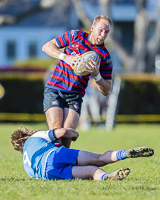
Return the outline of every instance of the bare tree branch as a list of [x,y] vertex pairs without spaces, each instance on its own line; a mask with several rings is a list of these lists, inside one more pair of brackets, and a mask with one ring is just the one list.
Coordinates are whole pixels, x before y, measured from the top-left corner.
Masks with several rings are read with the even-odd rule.
[[134,36],[133,51],[133,55],[135,58],[135,66],[133,66],[135,71],[145,71],[145,67],[146,63],[145,62],[145,58],[147,53],[146,44],[146,40],[147,36],[148,28],[149,25],[147,16],[146,9],[147,8],[143,7],[145,4],[145,0],[143,1],[138,1],[137,4],[139,3],[139,11],[137,15],[137,17],[135,21],[134,28]]
[[4,24],[14,24],[16,21],[16,17],[15,17],[8,15],[0,15],[0,26]]
[[[112,33],[114,32],[114,26],[113,24],[112,31],[107,40],[113,47],[115,49],[119,56],[123,64],[126,65],[129,70],[134,71],[152,71],[152,67],[154,62],[155,56],[158,51],[160,42],[160,21],[156,21],[156,28],[155,33],[151,40],[148,43],[147,39],[148,33],[149,21],[147,16],[146,5],[146,0],[136,0],[135,2],[137,6],[138,10],[137,16],[134,25],[134,37],[132,55],[129,55],[127,52],[120,43],[117,42]],[[101,6],[107,10],[105,11],[110,18],[110,10],[109,8],[111,7],[112,1],[106,0],[99,0]]]
[[40,3],[40,7],[44,9],[47,9],[52,7],[56,4],[56,0],[41,0]]
[[88,17],[84,11],[84,9],[80,0],[71,0],[77,12],[78,16],[83,24],[86,28],[90,27],[92,23],[91,21]]
[[148,66],[146,70],[149,71],[153,70],[152,69],[152,66],[155,61],[155,56],[157,53],[160,47],[160,33],[159,35],[160,31],[160,20],[158,20],[158,22],[156,24],[156,28],[155,33],[152,38],[148,43],[147,46],[149,56],[150,55],[147,60],[147,62]]
[[112,0],[99,0],[99,4],[101,5],[101,8],[107,15],[109,18],[111,15],[110,10],[112,2]]
[[[108,39],[107,37],[107,42],[113,47],[119,56],[122,62],[129,70],[134,71],[152,71],[154,63],[155,56],[159,50],[160,38],[160,20],[155,22],[155,30],[154,34],[150,40],[148,40],[148,32],[149,26],[151,21],[148,18],[146,8],[146,0],[135,0],[136,5],[138,10],[136,19],[134,23],[134,37],[132,53],[131,55],[127,52],[123,45],[118,42],[115,37],[114,30],[114,22],[113,24]],[[21,1],[17,0],[0,0],[0,6],[8,5],[13,7],[14,6],[19,6],[23,4],[26,6],[23,6],[24,10],[16,16],[12,17],[11,15],[6,15],[0,16],[0,26],[8,24],[15,24],[28,17],[36,13],[38,13],[48,8],[54,8],[55,4],[59,4],[63,11],[59,12],[60,8],[55,11],[55,9],[53,9],[53,13],[50,17],[46,22],[47,23],[53,22],[53,16],[56,12],[61,13],[67,8],[68,8],[71,3],[75,8],[78,15],[84,27],[88,29],[91,26],[92,22],[87,15],[83,6],[81,0],[58,0],[60,1],[52,0],[40,0],[33,7],[32,0],[25,0]],[[98,0],[99,4],[106,15],[111,18],[111,7],[114,0]],[[157,8],[157,13],[159,12],[160,8]],[[159,4],[160,4],[160,0],[159,0]]]
[[7,0],[0,0],[0,7],[7,3]]
[[[128,70],[132,70],[132,69],[134,65],[135,61],[133,56],[128,54],[128,53],[120,43],[115,39],[113,34],[114,32],[114,23],[113,23],[109,36],[107,39],[107,43],[109,43],[112,48],[115,49],[115,50],[119,56],[123,64],[128,67]],[[113,0],[99,0],[100,5],[102,9],[106,9],[104,10],[107,15],[107,16],[111,18],[111,8],[110,10]]]

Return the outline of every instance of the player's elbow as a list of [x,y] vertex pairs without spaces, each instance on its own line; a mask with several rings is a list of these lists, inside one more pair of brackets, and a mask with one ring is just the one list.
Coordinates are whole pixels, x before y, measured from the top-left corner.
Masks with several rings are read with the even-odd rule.
[[42,46],[42,51],[46,53],[47,53],[50,48],[52,43],[50,42],[52,41],[49,41]]
[[47,44],[44,44],[42,47],[42,51],[45,52],[46,52]]
[[105,96],[108,96],[110,92],[103,92],[101,93]]

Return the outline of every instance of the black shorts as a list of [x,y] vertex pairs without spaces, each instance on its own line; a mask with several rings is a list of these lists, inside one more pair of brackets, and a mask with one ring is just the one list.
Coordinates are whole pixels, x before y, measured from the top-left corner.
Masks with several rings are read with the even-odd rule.
[[49,88],[45,88],[44,93],[43,108],[44,112],[48,109],[52,107],[59,107],[63,109],[64,107],[67,108],[74,109],[72,110],[76,111],[79,115],[81,111],[81,106],[83,101],[82,99],[83,95],[76,93],[68,93],[56,90]]

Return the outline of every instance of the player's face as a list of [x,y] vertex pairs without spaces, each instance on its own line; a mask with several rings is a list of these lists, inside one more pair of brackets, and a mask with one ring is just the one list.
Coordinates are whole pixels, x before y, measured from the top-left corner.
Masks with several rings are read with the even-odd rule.
[[110,25],[107,20],[103,19],[102,19],[96,24],[91,26],[91,33],[90,38],[89,38],[92,44],[95,45],[100,45],[104,43],[104,41],[107,37],[110,30]]

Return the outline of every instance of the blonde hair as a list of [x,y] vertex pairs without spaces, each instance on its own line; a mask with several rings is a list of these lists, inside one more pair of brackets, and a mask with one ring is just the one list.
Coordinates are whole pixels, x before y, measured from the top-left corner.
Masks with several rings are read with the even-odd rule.
[[14,147],[14,149],[22,153],[23,153],[23,147],[26,140],[32,135],[39,130],[30,130],[27,128],[22,126],[22,128],[20,129],[15,130],[11,136],[11,142]]
[[112,25],[112,22],[110,18],[103,15],[99,15],[101,16],[96,16],[93,22],[93,25],[95,25],[102,19],[106,20],[106,22],[107,20],[109,24]]

